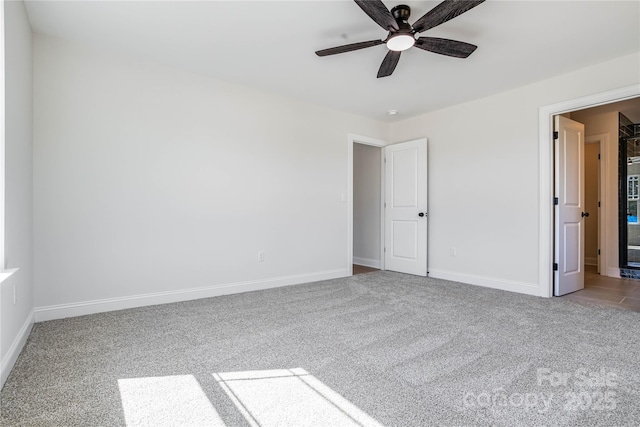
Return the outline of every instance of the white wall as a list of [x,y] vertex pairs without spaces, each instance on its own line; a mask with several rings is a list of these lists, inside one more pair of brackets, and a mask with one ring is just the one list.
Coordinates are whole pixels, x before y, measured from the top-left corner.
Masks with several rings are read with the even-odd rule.
[[[347,203],[342,199],[347,190],[347,137],[349,132],[387,138],[386,124],[192,74],[122,56],[88,49],[36,34],[34,41],[34,207],[36,320],[308,281],[351,274],[347,259]],[[264,251],[264,262],[258,262],[258,251]]]
[[604,106],[573,112],[570,118],[585,125],[585,134],[587,138],[597,135],[608,135],[608,142],[609,148],[607,153],[607,181],[606,198],[603,202],[606,218],[606,242],[601,243],[606,249],[602,275],[607,275],[615,277],[619,277],[618,200],[618,131],[619,113],[615,103]]
[[[346,203],[342,201],[347,185],[346,138],[348,132],[400,141],[428,137],[430,141],[429,171],[430,217],[429,265],[432,276],[538,295],[539,222],[538,113],[539,107],[639,82],[638,55],[631,55],[517,89],[389,125],[114,54],[85,48],[44,36],[35,36],[34,205],[36,316],[40,320],[145,304],[170,301],[347,275]],[[257,262],[257,251],[265,252],[265,262]],[[454,246],[458,256],[448,255]]]
[[[4,3],[5,49],[5,190],[4,268],[9,269],[19,269],[1,283],[1,297],[0,357],[1,363],[0,387],[3,384],[25,341],[33,321],[32,246],[32,46],[31,27],[22,2],[10,1]],[[14,287],[16,294],[16,303],[13,299]]]
[[[540,252],[538,233],[550,230],[539,230],[539,107],[640,83],[639,54],[633,54],[517,89],[419,116],[392,124],[391,135],[393,142],[425,137],[429,137],[429,269],[432,276],[538,295],[545,294],[539,285],[538,269]],[[457,256],[450,256],[451,247],[457,248]]]
[[355,143],[353,157],[354,161],[353,170],[353,251],[354,263],[380,269],[381,210],[381,148],[362,144]]

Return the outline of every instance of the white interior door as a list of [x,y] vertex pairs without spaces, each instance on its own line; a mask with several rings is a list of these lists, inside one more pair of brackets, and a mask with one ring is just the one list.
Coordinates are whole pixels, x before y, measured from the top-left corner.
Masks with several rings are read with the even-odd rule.
[[584,223],[585,213],[584,162],[584,125],[561,116],[556,116],[554,129],[557,133],[555,144],[555,196],[557,200],[555,207],[555,238],[554,295],[559,296],[579,290],[584,288],[584,242],[585,236]]
[[427,139],[423,139],[386,146],[385,150],[385,269],[421,276],[427,276]]

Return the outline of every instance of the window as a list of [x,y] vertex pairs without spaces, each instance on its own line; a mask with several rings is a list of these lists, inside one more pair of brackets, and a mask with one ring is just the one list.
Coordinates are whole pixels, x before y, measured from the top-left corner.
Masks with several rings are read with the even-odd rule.
[[628,200],[637,200],[640,198],[639,195],[639,183],[640,175],[632,175],[628,176]]
[[640,185],[640,175],[629,175],[627,179],[627,222],[633,224],[638,224],[638,202],[640,198],[639,183]]

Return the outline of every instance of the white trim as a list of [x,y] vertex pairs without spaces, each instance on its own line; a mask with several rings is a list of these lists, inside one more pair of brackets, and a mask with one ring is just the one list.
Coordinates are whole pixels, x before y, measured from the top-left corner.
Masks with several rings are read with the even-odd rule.
[[640,96],[640,84],[630,86],[571,100],[556,104],[540,107],[539,112],[539,179],[540,183],[539,198],[539,295],[545,297],[551,297],[553,293],[553,225],[553,156],[552,119],[554,115],[624,100]]
[[351,264],[348,269],[338,269],[306,274],[286,276],[269,279],[241,282],[180,290],[160,292],[71,303],[40,307],[34,309],[36,322],[65,318],[152,305],[171,303],[245,292],[269,289],[284,286],[295,285],[351,276],[352,270]]
[[474,275],[434,269],[430,269],[429,273],[429,277],[439,279],[447,280],[501,290],[537,296],[539,294],[539,288],[537,284],[512,281],[497,278]]
[[5,136],[6,132],[5,121],[5,106],[6,102],[5,91],[6,82],[5,73],[5,47],[4,0],[0,4],[0,272],[4,271],[5,267]]
[[608,268],[606,271],[606,275],[610,277],[618,278],[622,277],[620,275],[620,268]]
[[30,333],[34,323],[34,311],[32,310],[22,326],[7,352],[4,358],[0,364],[0,389],[4,386],[5,382],[14,366],[16,361],[24,346]]
[[[380,147],[380,242],[379,269],[384,270],[385,268],[385,252],[386,248],[385,239],[385,225],[386,187],[385,183],[386,175],[386,160],[384,147]],[[353,218],[352,214],[351,218]]]
[[354,142],[362,144],[367,145],[378,147],[383,147],[390,144],[390,142],[386,140],[350,133],[348,133],[348,138],[350,142]]
[[[348,132],[347,150],[348,154],[347,159],[347,220],[347,266],[351,271],[351,266],[354,262],[353,255],[353,160],[353,145],[356,143],[382,148],[390,144],[390,142],[385,140],[354,134]],[[384,154],[381,149],[381,172],[380,176],[381,182],[381,193],[380,208],[381,212],[380,221],[380,226],[381,230],[380,237],[380,266],[376,268],[384,269],[384,202],[385,196],[384,191],[385,187],[384,182]]]
[[610,239],[607,232],[607,212],[610,207],[611,202],[608,198],[609,148],[609,144],[610,138],[608,133],[603,134],[593,135],[585,138],[585,144],[595,143],[599,144],[599,149],[600,161],[598,162],[599,172],[599,200],[601,204],[598,210],[598,247],[600,250],[600,254],[596,259],[595,265],[597,265],[599,274],[608,271],[608,245]]
[[381,261],[379,260],[367,258],[353,257],[353,264],[354,264],[367,267],[380,269],[381,263]]

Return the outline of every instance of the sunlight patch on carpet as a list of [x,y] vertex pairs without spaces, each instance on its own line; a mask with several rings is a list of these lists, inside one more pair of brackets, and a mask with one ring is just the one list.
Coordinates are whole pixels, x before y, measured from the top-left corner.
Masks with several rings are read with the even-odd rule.
[[226,427],[224,423],[197,381],[192,375],[179,375],[173,376],[119,379],[118,383],[127,427],[142,426],[152,426],[156,427],[173,426],[197,426]]
[[300,427],[306,426],[329,425],[334,427],[349,426],[362,426],[381,427],[381,424],[302,368],[218,373],[212,375],[250,425],[263,427],[289,425]]

